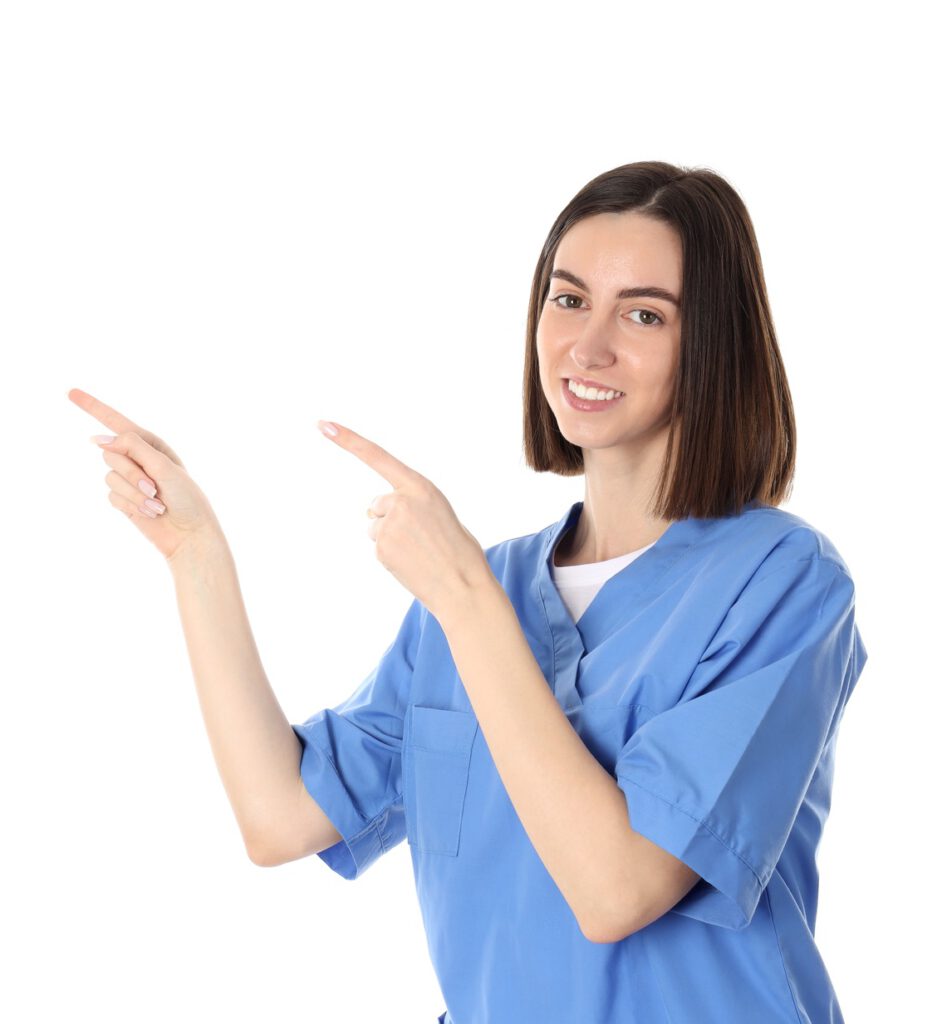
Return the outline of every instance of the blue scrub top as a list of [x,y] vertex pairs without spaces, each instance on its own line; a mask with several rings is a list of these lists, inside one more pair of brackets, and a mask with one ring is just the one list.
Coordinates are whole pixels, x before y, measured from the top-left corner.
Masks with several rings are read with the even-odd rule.
[[350,698],[292,727],[302,743],[301,772],[306,788],[344,838],[317,856],[346,880],[360,877],[378,858],[407,838],[429,951],[447,1007],[440,1024],[570,1024],[620,1021],[648,1024],[791,1024],[844,1021],[829,976],[814,940],[818,887],[816,853],[829,809],[838,727],[867,655],[854,620],[854,586],[846,565],[830,539],[794,514],[752,501],[730,517],[675,520],[653,546],[606,581],[577,622],[573,622],[552,580],[554,547],[580,516],[580,500],[555,525],[487,548],[487,561],[512,601],[538,664],[572,726],[625,794],[631,827],[688,865],[702,878],[667,914],[617,943],[593,943],[583,936],[574,915],[531,844],[500,779],[438,622],[417,599],[411,603],[392,644]]

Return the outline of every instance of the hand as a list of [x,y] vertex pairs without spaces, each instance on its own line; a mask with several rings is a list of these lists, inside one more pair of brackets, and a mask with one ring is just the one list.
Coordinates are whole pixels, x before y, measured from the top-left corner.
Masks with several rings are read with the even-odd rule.
[[[117,435],[113,443],[101,445],[104,461],[113,469],[104,478],[111,488],[108,496],[112,505],[125,513],[138,528],[169,561],[189,546],[223,534],[211,506],[197,485],[188,475],[180,459],[162,439],[85,392],[74,388],[68,392],[69,399]],[[157,492],[152,500],[166,507],[149,515],[145,501],[148,496],[137,486],[142,479],[154,486]]]
[[367,532],[375,542],[377,559],[437,618],[472,587],[495,578],[478,541],[459,521],[445,496],[432,482],[397,459],[381,447],[349,429],[338,426],[338,435],[329,438],[380,474],[396,490],[375,498],[370,507],[373,517]]

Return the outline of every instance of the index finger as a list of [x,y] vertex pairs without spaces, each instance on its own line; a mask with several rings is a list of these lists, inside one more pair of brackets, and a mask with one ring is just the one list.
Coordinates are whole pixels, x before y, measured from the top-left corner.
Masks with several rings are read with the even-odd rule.
[[395,488],[422,478],[422,476],[392,455],[385,449],[354,431],[335,423],[338,428],[338,434],[331,438],[339,445],[349,451],[377,472]]
[[142,429],[135,423],[116,410],[87,393],[76,387],[67,391],[67,397],[77,405],[113,431],[116,435],[123,432],[130,431],[142,434]]

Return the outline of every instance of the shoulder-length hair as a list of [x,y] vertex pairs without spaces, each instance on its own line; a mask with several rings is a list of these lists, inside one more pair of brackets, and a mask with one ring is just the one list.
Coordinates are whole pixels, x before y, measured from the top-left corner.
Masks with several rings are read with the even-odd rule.
[[668,444],[660,478],[652,498],[652,514],[665,519],[730,516],[751,501],[776,506],[790,494],[795,465],[796,433],[792,400],[769,305],[757,240],[747,209],[732,186],[712,170],[648,161],[626,164],[599,175],[583,187],[557,217],[544,244],[534,274],[529,303],[524,376],[524,447],[527,466],[537,471],[569,476],[583,474],[583,450],[564,438],[541,387],[536,344],[538,321],[547,295],[556,251],[564,234],[581,219],[603,212],[637,211],[676,227],[683,249],[680,355],[674,384]]

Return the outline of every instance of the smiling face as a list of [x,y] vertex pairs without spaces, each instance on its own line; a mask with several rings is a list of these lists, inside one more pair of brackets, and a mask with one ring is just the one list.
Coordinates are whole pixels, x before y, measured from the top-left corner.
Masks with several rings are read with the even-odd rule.
[[[680,345],[683,251],[678,233],[669,225],[635,211],[591,215],[572,226],[561,239],[554,260],[549,290],[538,321],[536,343],[542,389],[565,439],[583,449],[587,460],[590,450],[615,449],[618,453],[642,450],[665,439]],[[567,381],[577,377],[625,394],[621,398],[593,404],[587,410],[571,404]]]

